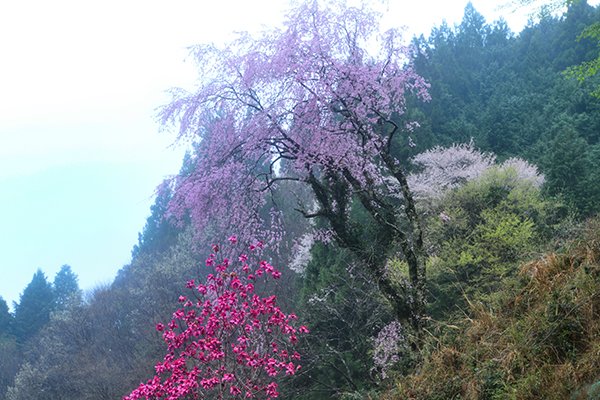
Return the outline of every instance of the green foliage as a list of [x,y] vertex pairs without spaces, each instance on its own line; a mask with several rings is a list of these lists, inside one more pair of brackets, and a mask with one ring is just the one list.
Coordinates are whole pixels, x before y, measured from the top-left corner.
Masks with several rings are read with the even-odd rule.
[[560,204],[543,198],[540,189],[527,180],[519,178],[516,170],[512,167],[492,167],[480,177],[451,192],[431,211],[426,223],[431,256],[428,267],[432,299],[430,305],[434,317],[440,317],[457,306],[466,307],[465,297],[482,299],[497,290],[503,279],[514,275],[520,261],[541,246],[558,227]]
[[295,380],[287,395],[293,398],[304,399],[326,399],[348,395],[354,392],[360,393],[375,386],[377,380],[370,374],[372,338],[391,318],[392,310],[370,279],[355,261],[355,257],[348,251],[329,244],[316,243],[312,250],[312,259],[304,273],[299,312],[305,319],[311,331],[303,343],[305,347],[302,372]]
[[34,275],[31,281],[21,294],[19,303],[15,304],[14,323],[14,332],[20,345],[24,343],[38,333],[49,320],[50,314],[54,308],[54,293],[51,285],[47,280],[43,272],[39,269]]
[[[565,74],[567,77],[576,79],[579,83],[583,83],[593,77],[596,76],[600,68],[600,56],[587,61],[581,62],[580,64],[572,66],[566,69]],[[594,22],[585,27],[577,38],[578,41],[583,41],[588,40],[600,46],[600,22]],[[596,97],[600,97],[600,89],[596,83],[596,88],[590,93]]]
[[518,284],[511,289],[504,288],[499,301],[495,306],[489,307],[476,302],[470,304],[471,317],[461,322],[457,333],[438,336],[436,345],[419,372],[397,380],[394,388],[380,398],[441,399],[595,399],[598,395],[598,378],[600,374],[600,298],[597,293],[600,282],[600,220],[593,220],[588,223],[580,237],[569,245],[564,253],[551,253],[521,266]]
[[[150,208],[151,213],[147,220],[142,232],[138,234],[138,244],[134,245],[132,252],[133,259],[144,254],[160,254],[176,243],[178,235],[182,230],[174,225],[167,217],[168,204],[172,197],[172,190],[166,181],[158,188],[154,204]],[[182,176],[185,176],[191,168],[192,163],[190,155],[186,152],[181,172]]]
[[486,258],[492,263],[506,263],[517,259],[526,251],[530,249],[534,236],[534,223],[528,218],[523,218],[513,213],[502,210],[498,208],[482,211],[482,223],[476,227],[474,234],[479,240],[483,249],[488,253],[481,258]]
[[0,334],[0,398],[4,398],[7,389],[13,382],[15,376],[20,367],[21,359],[21,352],[17,344],[16,337],[3,334]]
[[[578,82],[582,84],[588,79],[596,75],[600,69],[600,57],[592,60],[584,62],[578,65],[570,67],[565,71],[565,75],[570,78],[575,78]],[[600,96],[600,90],[598,88],[591,92],[591,94],[597,97]]]
[[79,304],[82,300],[82,293],[78,284],[78,278],[69,265],[63,265],[60,270],[55,276],[53,284],[55,304],[55,309],[59,311],[66,309],[69,304],[72,303]]
[[[597,64],[600,11],[589,6],[586,1],[574,1],[561,18],[548,13],[541,15],[538,23],[531,23],[518,36],[511,33],[504,22],[488,23],[469,5],[459,26],[452,28],[444,24],[433,29],[429,38],[420,37],[413,41],[422,51],[415,64],[417,71],[431,83],[431,102],[424,104],[414,103],[421,111],[421,127],[415,135],[415,141],[424,140],[428,144],[447,145],[458,142],[468,142],[472,137],[482,150],[495,152],[500,159],[517,156],[538,163],[549,178],[550,193],[561,194],[583,217],[600,211],[600,204],[597,186],[588,185],[589,175],[598,170],[598,159],[586,161],[590,150],[600,142],[600,100],[591,95],[598,87],[594,81],[587,80],[581,85],[563,75],[564,68],[579,64],[593,66]],[[576,179],[554,179],[558,170],[568,171],[579,160],[583,160],[583,168],[571,170]],[[582,147],[577,140],[571,142],[563,135],[572,130],[571,136],[583,140],[583,151],[577,157],[576,150]],[[550,161],[547,152],[549,142],[553,150],[555,161]]]
[[0,296],[0,337],[11,334],[13,325],[13,317],[9,310],[8,306],[5,300]]
[[[43,391],[40,383],[44,380],[40,377],[44,376],[44,372],[37,369],[26,363],[22,367],[15,379],[14,386],[9,387],[6,397],[7,400],[27,400],[37,398]],[[47,397],[48,400],[54,400],[54,397]]]
[[589,215],[600,211],[600,176],[599,172],[600,162],[600,156],[599,145],[591,146],[570,126],[561,129],[549,146],[549,150],[544,159],[545,169],[547,173],[547,181],[546,190],[553,195],[561,195],[578,210],[581,215]]
[[13,317],[9,310],[7,302],[0,296],[0,398],[4,398],[8,386],[12,384],[14,377],[18,370],[21,360],[21,353],[17,345],[16,339],[13,334]]
[[587,148],[586,157],[587,164],[589,167],[585,176],[584,186],[588,189],[583,200],[585,202],[581,207],[590,214],[597,213],[600,211],[600,143],[597,144]]

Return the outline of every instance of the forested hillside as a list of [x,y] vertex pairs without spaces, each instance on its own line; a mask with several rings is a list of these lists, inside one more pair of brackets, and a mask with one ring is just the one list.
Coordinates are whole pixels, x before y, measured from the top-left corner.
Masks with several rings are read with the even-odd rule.
[[575,2],[561,18],[544,15],[535,23],[531,23],[517,35],[511,32],[503,21],[487,22],[471,5],[466,8],[462,23],[458,27],[441,26],[433,30],[428,38],[420,37],[413,41],[421,51],[415,61],[416,70],[431,83],[431,102],[417,104],[416,118],[422,127],[414,137],[417,153],[438,144],[466,143],[473,139],[478,148],[492,152],[502,158],[517,156],[522,157],[539,166],[546,177],[546,190],[553,195],[561,193],[581,212],[588,215],[598,211],[600,200],[598,174],[600,122],[598,111],[600,100],[590,94],[598,87],[598,77],[592,77],[581,84],[575,79],[569,79],[565,73],[567,68],[596,58],[598,53],[597,42],[589,38],[578,39],[584,29],[599,20],[598,11],[584,2]]
[[82,294],[71,268],[65,265],[51,282],[38,270],[12,311],[0,300],[0,400],[57,399],[219,398],[374,399],[594,399],[599,398],[600,276],[600,99],[594,95],[600,80],[594,76],[580,82],[564,73],[569,67],[598,58],[598,43],[591,38],[577,39],[584,29],[600,21],[600,9],[581,1],[572,3],[564,15],[543,14],[519,33],[511,32],[503,21],[487,21],[469,4],[459,26],[440,25],[405,48],[394,30],[382,39],[383,58],[372,57],[360,46],[377,33],[378,15],[367,10],[302,4],[293,10],[285,28],[258,38],[244,37],[226,49],[199,46],[195,52],[205,84],[194,93],[179,93],[160,113],[164,125],[175,124],[180,138],[194,144],[176,177],[161,184],[129,264],[123,267],[112,283]]

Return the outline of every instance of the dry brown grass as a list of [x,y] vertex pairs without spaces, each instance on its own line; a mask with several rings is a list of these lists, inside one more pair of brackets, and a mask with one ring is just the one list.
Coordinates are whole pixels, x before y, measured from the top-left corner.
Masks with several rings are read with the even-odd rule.
[[558,399],[600,399],[600,385],[594,386],[600,379],[600,219],[588,222],[580,237],[560,252],[551,253],[523,265],[520,272],[521,284],[516,292],[507,293],[498,307],[493,309],[478,302],[470,302],[470,316],[458,324],[463,328],[457,335],[437,339],[436,348],[426,360],[418,373],[401,378],[382,398],[387,399],[443,400],[450,399]]

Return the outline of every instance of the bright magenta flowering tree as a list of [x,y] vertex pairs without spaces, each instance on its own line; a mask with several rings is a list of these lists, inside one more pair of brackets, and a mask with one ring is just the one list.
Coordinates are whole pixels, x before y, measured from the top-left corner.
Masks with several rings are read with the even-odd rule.
[[[288,193],[295,185],[301,193],[297,209],[304,217],[325,219],[333,239],[358,255],[396,311],[398,318],[419,325],[424,295],[424,257],[422,235],[413,199],[402,165],[394,156],[393,147],[410,145],[409,135],[416,124],[404,119],[406,95],[410,93],[423,100],[428,100],[427,84],[411,67],[411,48],[403,44],[400,32],[394,28],[382,33],[379,22],[383,16],[369,9],[349,7],[343,2],[322,2],[314,0],[302,3],[290,12],[283,28],[269,31],[256,38],[244,35],[223,49],[199,45],[195,50],[201,83],[196,93],[175,92],[175,100],[162,111],[163,123],[179,125],[180,137],[200,141],[200,148],[195,169],[187,176],[178,178],[171,210],[176,215],[189,215],[199,231],[209,228],[224,232],[236,227],[244,237],[260,234],[278,241],[285,230],[275,209],[268,202],[268,193],[279,189],[284,184]],[[398,290],[385,272],[385,263],[390,251],[401,251],[409,266],[409,280],[404,290]],[[365,209],[377,230],[376,240],[360,240],[360,224],[352,220],[349,209],[358,204]],[[375,241],[379,250],[372,250]]]
[[[155,365],[156,375],[133,391],[123,400],[154,399],[247,398],[278,398],[278,377],[295,374],[300,368],[300,356],[293,348],[301,334],[308,333],[306,326],[295,326],[297,318],[295,314],[285,314],[277,305],[275,296],[262,297],[256,291],[257,285],[264,289],[270,279],[278,279],[282,274],[266,261],[252,262],[251,257],[262,248],[262,242],[250,246],[250,254],[241,254],[235,262],[221,256],[220,246],[213,245],[213,252],[206,261],[206,266],[215,270],[202,284],[191,280],[187,282],[188,296],[179,296],[181,307],[173,313],[173,318],[166,326],[160,322],[155,328],[161,332],[168,347],[164,360]],[[238,240],[233,235],[229,240],[234,245]]]

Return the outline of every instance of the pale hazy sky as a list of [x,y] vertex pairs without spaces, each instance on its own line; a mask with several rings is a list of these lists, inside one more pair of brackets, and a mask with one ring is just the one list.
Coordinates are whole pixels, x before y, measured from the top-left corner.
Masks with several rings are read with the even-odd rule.
[[[0,294],[11,305],[40,267],[51,280],[62,264],[69,264],[79,276],[83,289],[111,281],[117,270],[130,260],[130,252],[149,212],[154,189],[163,178],[178,171],[183,152],[182,147],[172,147],[173,134],[159,132],[154,120],[155,109],[169,100],[164,90],[176,86],[190,87],[194,79],[192,62],[185,63],[187,46],[197,43],[226,40],[234,31],[253,30],[278,22],[287,4],[285,0],[174,0],[168,1],[138,0],[0,0]],[[388,23],[408,26],[410,33],[426,33],[445,19],[450,25],[460,22],[467,0],[389,0]],[[473,5],[491,22],[503,13],[514,31],[519,30],[527,18],[497,7],[498,1],[474,0]]]

